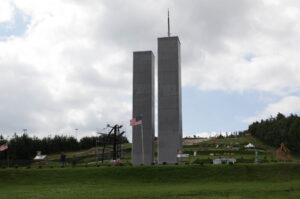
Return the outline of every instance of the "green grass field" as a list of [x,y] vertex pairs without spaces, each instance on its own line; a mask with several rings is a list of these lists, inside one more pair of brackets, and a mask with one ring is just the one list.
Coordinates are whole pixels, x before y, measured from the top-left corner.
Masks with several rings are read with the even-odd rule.
[[[62,198],[66,199],[119,198],[125,199],[140,198],[146,199],[155,198],[184,198],[188,199],[199,198],[231,198],[235,199],[242,198],[300,198],[300,167],[298,154],[293,154],[292,163],[276,163],[274,154],[275,148],[266,145],[253,137],[239,137],[237,138],[225,138],[208,140],[191,145],[183,145],[184,152],[191,155],[185,162],[185,166],[131,166],[131,154],[130,150],[123,154],[121,160],[126,166],[121,167],[105,166],[96,167],[95,160],[95,148],[67,153],[68,160],[66,168],[60,168],[59,154],[48,154],[48,162],[36,162],[30,165],[20,167],[21,165],[10,163],[14,168],[0,168],[0,199],[43,199]],[[211,161],[215,158],[229,156],[237,159],[236,165],[212,165]],[[254,149],[245,149],[244,146],[250,142],[253,143],[259,152],[259,164],[254,164]],[[131,144],[124,144],[122,148],[131,149]],[[71,167],[74,158],[77,162],[75,169]],[[104,165],[112,165],[107,159]],[[197,151],[197,157],[193,156],[194,151]],[[111,152],[111,148],[107,148],[106,152]],[[211,157],[211,153],[216,154]],[[90,167],[85,168],[86,164]],[[229,146],[233,146],[232,150]]]
[[55,199],[59,198],[70,199],[115,198],[131,199],[136,198],[141,198],[145,199],[152,198],[182,198],[186,199],[201,198],[273,198],[300,198],[300,164],[240,164],[236,165],[172,166],[158,166],[118,167],[60,168],[26,169],[22,168],[14,169],[0,169],[0,199]]

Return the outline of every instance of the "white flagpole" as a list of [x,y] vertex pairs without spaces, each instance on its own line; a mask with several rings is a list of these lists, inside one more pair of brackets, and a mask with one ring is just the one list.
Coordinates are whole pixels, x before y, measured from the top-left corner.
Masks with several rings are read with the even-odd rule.
[[142,137],[141,135],[142,139],[142,156],[143,164],[145,164],[144,159],[144,149],[143,136],[143,121],[141,125],[141,129]]
[[8,146],[8,141],[7,143],[7,152],[6,150],[7,156],[7,163],[9,169],[9,153],[8,149],[9,151]]

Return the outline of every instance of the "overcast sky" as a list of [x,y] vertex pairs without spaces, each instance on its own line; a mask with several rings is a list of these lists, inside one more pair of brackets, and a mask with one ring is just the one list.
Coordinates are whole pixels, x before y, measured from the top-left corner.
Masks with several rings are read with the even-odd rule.
[[132,51],[151,50],[157,55],[157,37],[167,36],[167,10],[170,9],[171,25],[171,34],[180,36],[182,52],[183,132],[184,136],[196,134],[205,135],[216,132],[245,130],[251,122],[275,115],[279,112],[287,114],[300,112],[300,0],[282,0],[168,0],[156,1],[142,0],[88,0],[84,1],[80,0],[1,0],[0,5],[0,133],[10,135],[15,132],[20,133],[26,128],[31,135],[44,136],[57,134],[74,135],[77,127],[79,136],[93,135],[108,123],[112,124],[117,123],[124,124],[127,131],[127,136],[131,139],[131,129],[128,125],[131,118],[132,102]]

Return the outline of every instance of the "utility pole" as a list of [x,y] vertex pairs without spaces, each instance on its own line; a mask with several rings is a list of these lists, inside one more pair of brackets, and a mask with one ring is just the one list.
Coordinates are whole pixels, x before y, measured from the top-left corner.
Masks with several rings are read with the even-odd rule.
[[[104,135],[105,137],[106,134],[105,133],[97,132],[97,133],[99,136],[96,137],[96,162],[98,165],[99,154],[100,140],[100,135]],[[103,130],[106,128],[102,129]]]
[[96,163],[98,166],[98,145],[99,139],[97,135],[96,140]]

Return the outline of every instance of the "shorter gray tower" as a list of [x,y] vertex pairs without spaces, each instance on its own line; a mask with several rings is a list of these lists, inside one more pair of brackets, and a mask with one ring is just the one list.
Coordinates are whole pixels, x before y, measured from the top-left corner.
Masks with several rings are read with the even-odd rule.
[[[142,164],[149,165],[154,161],[154,95],[154,56],[152,51],[141,51],[139,52],[134,52],[133,55],[133,118],[140,116],[142,116],[142,125],[133,126],[132,131],[133,135],[132,140],[132,165],[138,165]],[[144,150],[144,155],[142,153]]]
[[177,153],[180,153],[182,150],[182,120],[181,97],[181,62],[180,43],[179,38],[175,36],[176,37],[170,37],[158,38],[158,151],[158,156],[159,164],[165,163],[169,164],[173,164],[177,162]]

